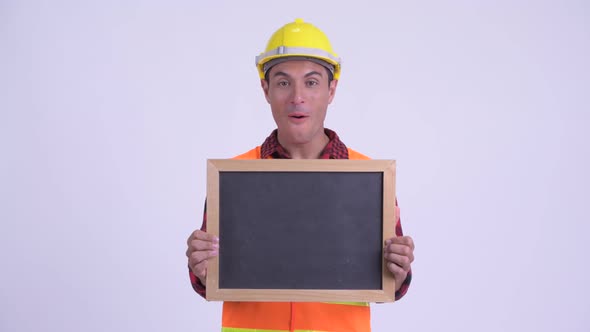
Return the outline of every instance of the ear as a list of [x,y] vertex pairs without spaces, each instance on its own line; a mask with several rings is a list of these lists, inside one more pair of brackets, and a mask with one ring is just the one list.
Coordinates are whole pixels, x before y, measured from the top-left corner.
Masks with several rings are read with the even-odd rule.
[[328,103],[329,105],[332,101],[335,95],[337,86],[338,84],[338,80],[335,80],[335,79],[331,81],[329,87],[329,96]]
[[262,88],[266,99],[269,104],[270,104],[269,91],[269,86],[268,82],[264,79],[260,79],[261,87]]

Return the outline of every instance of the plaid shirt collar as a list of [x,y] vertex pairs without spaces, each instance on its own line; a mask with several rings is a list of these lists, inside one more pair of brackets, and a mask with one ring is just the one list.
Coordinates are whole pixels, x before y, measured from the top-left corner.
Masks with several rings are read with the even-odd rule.
[[[348,150],[347,148],[335,132],[329,129],[325,128],[324,131],[330,140],[321,153],[319,159],[348,159]],[[261,146],[261,159],[273,158],[274,159],[291,159],[289,152],[279,143],[277,134],[279,130],[275,129]]]

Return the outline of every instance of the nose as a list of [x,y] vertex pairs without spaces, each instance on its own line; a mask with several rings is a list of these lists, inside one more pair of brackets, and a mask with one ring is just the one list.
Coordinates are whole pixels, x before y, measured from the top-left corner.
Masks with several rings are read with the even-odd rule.
[[292,89],[291,104],[297,105],[299,104],[303,104],[304,102],[304,94],[303,96],[304,91],[303,87],[297,84],[294,84]]

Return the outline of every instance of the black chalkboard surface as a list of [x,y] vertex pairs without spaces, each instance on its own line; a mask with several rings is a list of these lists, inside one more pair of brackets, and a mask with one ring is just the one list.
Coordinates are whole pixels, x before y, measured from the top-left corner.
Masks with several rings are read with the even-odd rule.
[[219,257],[209,262],[206,297],[210,300],[291,301],[393,301],[393,279],[383,266],[382,248],[384,239],[393,236],[395,172],[395,161],[361,160],[208,160],[208,231],[220,237]]

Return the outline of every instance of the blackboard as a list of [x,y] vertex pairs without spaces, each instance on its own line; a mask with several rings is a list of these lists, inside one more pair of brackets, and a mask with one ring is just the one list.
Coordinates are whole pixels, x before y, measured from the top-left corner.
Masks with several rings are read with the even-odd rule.
[[365,160],[223,160],[208,160],[208,231],[220,237],[219,257],[209,262],[207,283],[207,299],[212,300],[293,301],[393,301],[393,279],[383,265],[382,249],[384,240],[394,235],[395,161]]

